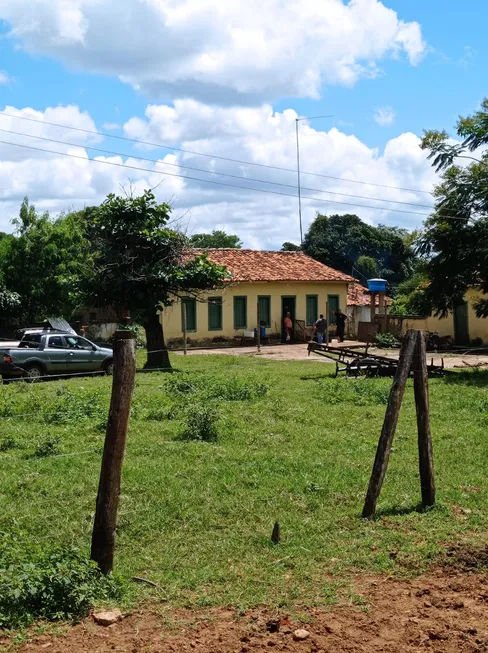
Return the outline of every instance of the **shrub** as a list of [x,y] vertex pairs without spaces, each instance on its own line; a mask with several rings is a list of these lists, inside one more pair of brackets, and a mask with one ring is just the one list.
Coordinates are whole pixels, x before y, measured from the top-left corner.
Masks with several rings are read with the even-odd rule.
[[16,409],[16,404],[11,396],[3,395],[0,404],[0,417],[11,417],[15,415]]
[[160,421],[168,419],[172,407],[170,403],[167,395],[159,394],[141,394],[134,397],[131,409],[131,418],[141,420],[153,420]]
[[13,436],[9,435],[6,435],[0,442],[0,451],[4,452],[17,447],[17,442]]
[[198,388],[198,383],[195,381],[190,379],[189,375],[172,375],[167,378],[165,386],[166,385],[168,392],[178,395],[185,394],[192,394],[196,392]]
[[45,552],[33,552],[30,544],[11,534],[2,533],[0,549],[0,628],[17,628],[26,626],[38,619],[76,621],[86,616],[94,603],[120,599],[122,595],[122,587],[115,577],[102,575],[94,562],[88,559],[78,549],[71,547],[58,548]]
[[35,451],[34,456],[38,458],[53,456],[59,454],[59,446],[60,438],[53,436],[45,436],[37,442]]
[[356,405],[363,405],[386,404],[388,403],[389,393],[389,389],[385,387],[378,387],[372,384],[368,379],[364,383],[360,380],[352,386],[354,396],[352,402]]
[[392,334],[388,333],[376,333],[375,344],[376,346],[382,348],[392,348],[399,347],[400,343]]
[[269,389],[268,385],[256,379],[240,379],[236,377],[232,378],[217,378],[206,384],[206,389],[205,394],[210,398],[231,401],[242,401],[255,399],[266,395]]
[[216,442],[218,438],[218,434],[216,425],[219,418],[218,410],[214,406],[205,404],[193,404],[186,409],[186,423],[185,428],[181,436],[182,440],[187,440],[205,442]]
[[387,404],[389,395],[389,383],[379,379],[372,379],[362,378],[354,379],[341,378],[337,379],[325,379],[318,384],[319,394],[323,403],[333,405],[342,404],[350,404],[359,406]]
[[166,380],[166,387],[169,393],[178,396],[198,393],[210,399],[218,399],[226,401],[248,401],[267,395],[270,386],[258,379],[249,378],[243,379],[236,377],[230,377],[222,375],[215,375],[209,378],[201,376],[177,375],[173,375]]
[[47,405],[43,411],[43,418],[46,423],[60,425],[73,423],[88,419],[93,420],[101,420],[106,419],[108,410],[106,403],[98,391],[86,391],[81,388],[73,392],[62,386],[58,390],[56,394],[58,398],[54,403]]

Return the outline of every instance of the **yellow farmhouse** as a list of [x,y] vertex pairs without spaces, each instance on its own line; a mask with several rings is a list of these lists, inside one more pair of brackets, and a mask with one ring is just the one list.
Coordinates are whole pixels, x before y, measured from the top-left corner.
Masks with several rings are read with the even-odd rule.
[[257,326],[258,302],[260,319],[265,326],[267,335],[282,336],[284,315],[290,312],[296,326],[294,330],[308,330],[322,313],[325,317],[327,305],[329,310],[329,325],[335,325],[335,313],[339,308],[346,311],[348,284],[354,281],[352,277],[320,263],[300,252],[286,252],[227,249],[194,250],[197,254],[206,253],[212,262],[226,267],[232,277],[226,286],[197,299],[189,297],[177,301],[170,307],[163,310],[161,315],[165,336],[169,345],[183,337],[183,303],[185,304],[187,336],[193,340],[222,340],[238,338],[251,334]]
[[474,340],[482,340],[488,344],[488,318],[477,318],[474,304],[475,306],[476,300],[487,297],[479,291],[471,288],[465,295],[463,303],[455,307],[454,311],[450,312],[446,318],[438,318],[431,316],[426,319],[426,327],[428,331],[438,332],[440,336],[450,335],[454,337],[456,344],[463,345],[468,344]]

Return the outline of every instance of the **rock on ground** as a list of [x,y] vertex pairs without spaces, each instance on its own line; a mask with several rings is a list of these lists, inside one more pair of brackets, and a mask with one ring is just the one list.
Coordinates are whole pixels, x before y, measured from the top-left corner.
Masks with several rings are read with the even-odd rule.
[[93,613],[93,619],[98,625],[103,626],[109,626],[115,623],[121,619],[122,615],[121,611],[119,609],[115,609],[110,611],[104,611]]

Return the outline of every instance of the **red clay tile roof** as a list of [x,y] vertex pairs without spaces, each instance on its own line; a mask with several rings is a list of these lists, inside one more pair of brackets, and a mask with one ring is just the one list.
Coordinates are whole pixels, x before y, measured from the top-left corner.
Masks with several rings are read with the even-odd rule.
[[[347,306],[370,306],[370,298],[371,296],[367,288],[358,283],[350,283],[348,287],[348,291]],[[386,305],[391,305],[392,302],[390,298],[386,297]],[[379,297],[377,294],[375,302],[375,306],[379,306]]]
[[195,254],[207,254],[211,262],[225,266],[232,275],[232,281],[239,282],[299,281],[320,282],[328,281],[349,282],[354,281],[354,278],[323,264],[300,252],[262,251],[243,249],[194,249]]

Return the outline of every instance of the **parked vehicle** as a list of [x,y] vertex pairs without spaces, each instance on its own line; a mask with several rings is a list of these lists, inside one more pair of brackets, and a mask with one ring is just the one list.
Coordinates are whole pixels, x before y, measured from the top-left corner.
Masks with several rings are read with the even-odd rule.
[[85,338],[70,332],[40,329],[24,330],[19,347],[7,348],[0,347],[0,374],[4,380],[25,377],[32,380],[38,379],[46,375],[81,374],[91,372],[103,372],[111,376],[113,369],[113,351],[108,348],[99,347]]

